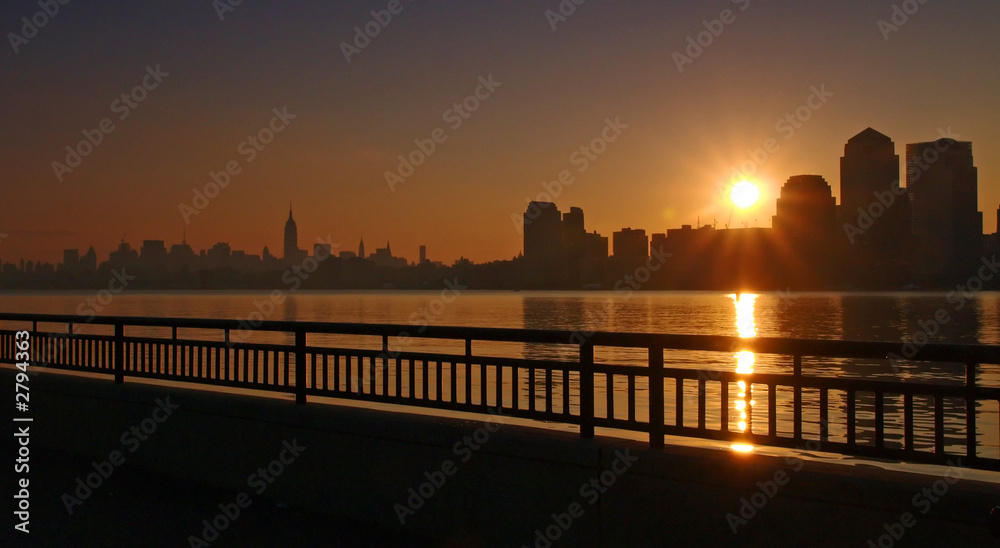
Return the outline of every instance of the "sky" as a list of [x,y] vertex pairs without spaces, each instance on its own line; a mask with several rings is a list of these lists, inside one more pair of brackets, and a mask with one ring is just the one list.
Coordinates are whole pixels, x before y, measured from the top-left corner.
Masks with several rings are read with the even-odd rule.
[[[686,224],[769,226],[781,185],[793,174],[822,174],[839,197],[839,162],[846,140],[870,126],[892,138],[901,157],[908,143],[934,140],[944,132],[973,144],[985,233],[994,233],[1000,194],[1000,32],[1000,3],[983,1],[794,1],[722,0],[691,2],[520,0],[516,2],[450,1],[271,2],[248,0],[231,7],[226,0],[69,2],[51,16],[35,15],[47,1],[9,0],[0,9],[0,89],[0,259],[60,262],[63,248],[95,248],[101,261],[124,239],[137,249],[145,238],[177,243],[184,237],[197,250],[227,241],[234,249],[279,254],[290,202],[303,249],[328,238],[342,250],[355,250],[362,236],[369,251],[390,241],[393,253],[414,261],[422,244],[431,259],[450,263],[461,256],[480,262],[515,257],[523,247],[517,219],[531,199],[553,199],[561,210],[583,208],[587,229],[608,236],[626,226],[657,233]],[[724,192],[740,165],[763,192],[757,207],[735,211]],[[37,29],[25,28],[23,17],[45,23]],[[400,167],[402,155],[421,165]],[[376,36],[358,39],[356,27]]]

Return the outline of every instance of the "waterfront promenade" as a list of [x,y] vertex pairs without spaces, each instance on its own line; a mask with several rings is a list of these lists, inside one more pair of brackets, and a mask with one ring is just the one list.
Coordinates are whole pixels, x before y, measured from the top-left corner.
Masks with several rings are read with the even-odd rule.
[[[211,521],[243,492],[253,499],[247,507],[280,524],[332,515],[330,539],[353,534],[387,535],[387,545],[429,542],[444,545],[586,545],[861,545],[895,531],[908,512],[918,520],[900,530],[936,544],[990,542],[985,519],[996,498],[995,459],[990,444],[932,429],[931,444],[907,446],[922,424],[904,416],[924,412],[911,404],[925,393],[948,399],[969,397],[971,406],[932,406],[932,424],[954,423],[955,414],[998,397],[977,366],[996,363],[996,347],[927,345],[920,357],[974,364],[965,385],[818,378],[794,369],[804,356],[885,355],[884,344],[545,331],[430,328],[419,335],[460,340],[467,351],[461,355],[393,350],[387,342],[401,327],[275,322],[260,327],[290,333],[291,344],[234,342],[235,322],[152,318],[94,318],[111,334],[63,336],[74,317],[0,315],[0,360],[13,363],[15,331],[31,333],[33,367],[43,372],[31,377],[34,445],[72,469],[80,456],[92,465],[76,472],[82,478],[123,456],[121,468],[172,479],[203,502],[201,516],[181,539],[200,534],[199,521]],[[732,374],[664,367],[655,348],[725,352],[746,351],[786,353],[793,370],[787,375]],[[576,335],[579,362],[490,357],[472,351],[486,339],[564,344]],[[594,347],[615,344],[640,347],[651,357],[648,367],[616,366],[591,359]],[[761,429],[740,430],[735,421],[712,422],[712,414],[739,413],[738,402],[753,404],[753,398],[736,393],[740,382],[758,391]],[[370,350],[319,345],[309,339],[332,333],[382,338],[385,348]],[[61,519],[73,520],[100,504],[123,475],[110,477]],[[896,439],[885,404],[896,390],[910,398]],[[854,417],[854,438],[836,439],[838,430],[813,430],[812,422],[825,415],[830,424]],[[815,399],[829,406],[825,414],[796,394],[843,390],[849,397]],[[913,495],[925,488],[946,490],[924,513]],[[663,399],[648,395],[645,414],[638,393],[661,382]],[[668,389],[679,381],[693,385],[678,404]],[[981,433],[984,416],[974,413],[963,422]],[[275,463],[273,482],[250,476]],[[788,399],[772,398],[773,385],[792,387]],[[726,396],[712,402],[706,395],[714,382]],[[128,332],[154,328],[165,330],[163,337]],[[6,366],[2,379],[12,385],[14,372]],[[628,391],[601,390],[601,380]],[[802,527],[805,514],[823,519]],[[773,413],[788,404],[791,413]]]

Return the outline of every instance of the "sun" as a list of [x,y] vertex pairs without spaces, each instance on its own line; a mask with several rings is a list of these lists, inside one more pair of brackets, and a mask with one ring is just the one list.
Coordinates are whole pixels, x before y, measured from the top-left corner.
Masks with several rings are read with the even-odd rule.
[[742,209],[748,208],[754,205],[760,199],[760,190],[757,185],[747,180],[743,180],[735,184],[732,188],[730,194],[730,198],[734,205]]

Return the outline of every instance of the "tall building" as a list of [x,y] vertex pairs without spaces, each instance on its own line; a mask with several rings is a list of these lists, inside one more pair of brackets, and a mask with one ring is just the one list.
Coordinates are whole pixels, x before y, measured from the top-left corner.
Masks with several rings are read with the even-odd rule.
[[423,264],[423,263],[427,262],[426,253],[426,246],[424,245],[420,245],[419,248],[419,264]]
[[143,265],[148,268],[158,268],[163,266],[167,258],[167,250],[163,240],[144,240],[140,250],[140,260]]
[[549,285],[565,283],[567,278],[565,235],[561,213],[553,202],[529,202],[523,217],[524,225],[523,239],[524,247],[525,282],[530,285]]
[[841,162],[841,202],[838,219],[842,234],[850,245],[846,247],[849,269],[854,282],[863,286],[897,284],[906,277],[907,250],[912,230],[910,200],[907,189],[900,187],[899,170],[899,159],[892,139],[868,127],[847,142]]
[[92,246],[90,246],[87,252],[81,257],[80,262],[80,268],[85,271],[95,271],[97,268],[97,257],[96,252]]
[[76,271],[80,266],[79,250],[75,249],[65,249],[63,252],[63,261],[60,266],[62,270]]
[[621,231],[614,232],[612,237],[613,253],[615,260],[621,263],[634,264],[638,265],[647,262],[649,255],[649,242],[644,229],[623,228]]
[[366,258],[364,242],[363,241],[363,236],[360,241],[358,255],[361,259],[365,259]]
[[969,270],[981,252],[982,228],[982,213],[978,211],[978,172],[973,162],[972,143],[939,138],[939,141],[908,144],[906,148],[907,185],[912,199],[912,228],[921,272],[927,281],[940,281],[970,275]]
[[301,254],[297,244],[297,227],[292,215],[292,209],[290,204],[288,220],[286,222],[284,230],[284,251],[283,258],[287,261],[294,261],[299,260]]
[[790,177],[782,188],[776,203],[776,214],[772,219],[772,228],[783,231],[787,237],[802,241],[812,241],[829,237],[836,228],[836,201],[832,194],[832,189],[825,179],[818,175],[801,175]]
[[851,237],[852,243],[858,240],[865,244],[886,248],[901,245],[901,239],[905,239],[911,231],[909,200],[906,189],[900,187],[899,168],[899,157],[895,152],[894,141],[870,127],[848,140],[841,160],[840,223],[851,223],[864,233]]

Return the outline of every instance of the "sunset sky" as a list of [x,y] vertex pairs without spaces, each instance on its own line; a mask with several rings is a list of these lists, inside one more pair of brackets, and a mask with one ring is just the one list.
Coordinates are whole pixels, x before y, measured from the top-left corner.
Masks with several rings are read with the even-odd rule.
[[[897,30],[879,27],[879,19],[892,22],[894,1],[586,1],[561,22],[545,12],[559,9],[559,0],[503,2],[408,1],[348,63],[342,47],[390,1],[285,3],[245,0],[220,18],[211,0],[68,3],[26,42],[12,38],[40,7],[37,1],[11,0],[0,6],[0,27],[7,38],[0,50],[0,140],[0,259],[60,261],[62,249],[95,247],[102,262],[122,237],[137,248],[145,238],[179,242],[186,227],[188,243],[200,250],[220,241],[258,255],[265,245],[279,255],[289,201],[293,204],[301,248],[327,236],[353,251],[362,235],[369,251],[390,241],[394,253],[415,261],[419,245],[427,245],[429,258],[450,263],[462,255],[479,262],[516,256],[523,240],[511,219],[567,169],[574,177],[555,200],[561,210],[583,207],[587,228],[608,236],[625,226],[660,232],[686,224],[726,223],[733,208],[718,186],[770,138],[779,146],[760,163],[754,178],[764,192],[759,206],[733,213],[733,225],[769,226],[778,189],[791,174],[822,174],[839,197],[839,162],[846,140],[870,126],[892,138],[901,157],[907,143],[936,139],[940,127],[973,144],[985,232],[994,233],[1000,194],[1000,37],[1000,3],[935,0],[919,7]],[[57,175],[52,167],[107,117],[115,127],[72,172]],[[231,162],[241,171],[186,224],[180,208]],[[436,151],[391,191],[385,175],[439,128]],[[296,116],[251,161],[244,141],[272,123],[275,108]],[[707,26],[722,31],[681,72],[677,59]],[[585,166],[574,152],[603,134],[617,137]],[[132,108],[118,101],[145,80],[153,88]],[[463,118],[448,109],[478,91],[478,109]],[[796,128],[781,120],[801,107],[810,118]],[[815,89],[827,92],[818,109],[805,108]],[[604,132],[608,119],[629,127]],[[712,24],[727,9],[729,23]],[[478,87],[491,76],[498,88]],[[894,3],[912,10],[914,1]]]

